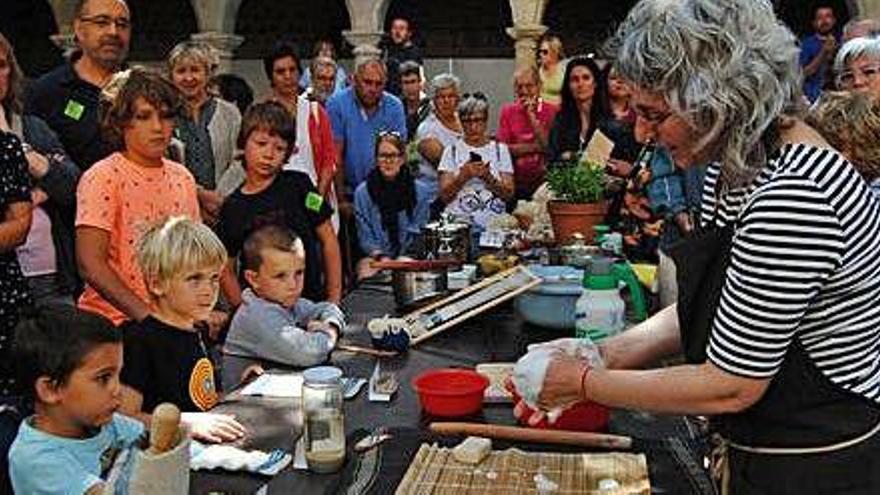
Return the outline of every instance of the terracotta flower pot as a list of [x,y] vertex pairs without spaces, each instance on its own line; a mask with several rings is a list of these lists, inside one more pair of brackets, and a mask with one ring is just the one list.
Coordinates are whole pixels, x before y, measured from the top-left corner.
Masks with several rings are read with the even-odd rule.
[[570,203],[559,201],[549,201],[548,210],[551,220],[555,238],[558,244],[563,244],[570,241],[575,233],[581,233],[588,243],[593,242],[594,234],[594,226],[603,223],[606,214],[607,206],[605,202],[593,203]]

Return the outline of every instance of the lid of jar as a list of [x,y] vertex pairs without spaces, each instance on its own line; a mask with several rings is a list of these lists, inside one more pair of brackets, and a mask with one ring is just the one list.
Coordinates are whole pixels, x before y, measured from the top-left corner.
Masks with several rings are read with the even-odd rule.
[[341,369],[331,366],[319,366],[306,369],[303,374],[305,383],[336,384],[341,380],[343,373]]

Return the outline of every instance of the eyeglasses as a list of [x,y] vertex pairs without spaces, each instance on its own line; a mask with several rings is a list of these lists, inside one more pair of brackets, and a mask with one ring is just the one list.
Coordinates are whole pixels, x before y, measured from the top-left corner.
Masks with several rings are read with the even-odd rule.
[[486,116],[482,116],[484,117],[470,117],[460,118],[460,123],[465,124],[484,123],[488,121],[488,117]]
[[638,105],[633,108],[633,110],[637,117],[641,119],[650,125],[657,127],[661,126],[668,118],[672,116],[674,112],[671,109],[664,112],[660,112],[639,108]]
[[859,74],[868,81],[873,81],[880,73],[880,65],[867,65],[869,66],[859,67],[854,70],[847,70],[840,73],[837,78],[837,85],[843,87],[852,87],[856,81],[856,74]]
[[378,132],[377,131],[376,137],[377,139],[390,136],[398,139],[402,139],[402,135],[399,132],[391,130],[382,130]]
[[119,30],[129,30],[131,27],[131,23],[130,19],[124,17],[114,18],[104,15],[97,15],[99,16],[85,17],[79,17],[80,21],[93,24],[100,29],[106,29],[113,25]]
[[549,50],[547,49],[540,49],[537,51],[538,55],[545,55],[549,54]]
[[377,160],[385,162],[390,162],[398,159],[402,156],[402,153],[377,153]]

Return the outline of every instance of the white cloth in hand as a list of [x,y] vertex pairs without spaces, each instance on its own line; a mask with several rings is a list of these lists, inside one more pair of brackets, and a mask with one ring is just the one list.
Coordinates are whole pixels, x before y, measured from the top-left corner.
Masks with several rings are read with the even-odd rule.
[[230,445],[207,445],[192,441],[190,467],[195,470],[210,469],[222,469],[230,471],[245,471],[269,476],[273,476],[286,467],[292,460],[291,454],[281,449],[276,449],[268,453],[258,450],[246,451]]

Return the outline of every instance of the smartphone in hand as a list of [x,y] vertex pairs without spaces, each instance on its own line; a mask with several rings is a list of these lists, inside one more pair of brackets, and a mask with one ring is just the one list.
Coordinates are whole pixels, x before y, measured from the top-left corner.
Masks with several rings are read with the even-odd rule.
[[469,155],[469,161],[474,162],[478,162],[482,163],[483,159],[481,155],[475,152],[471,151]]

